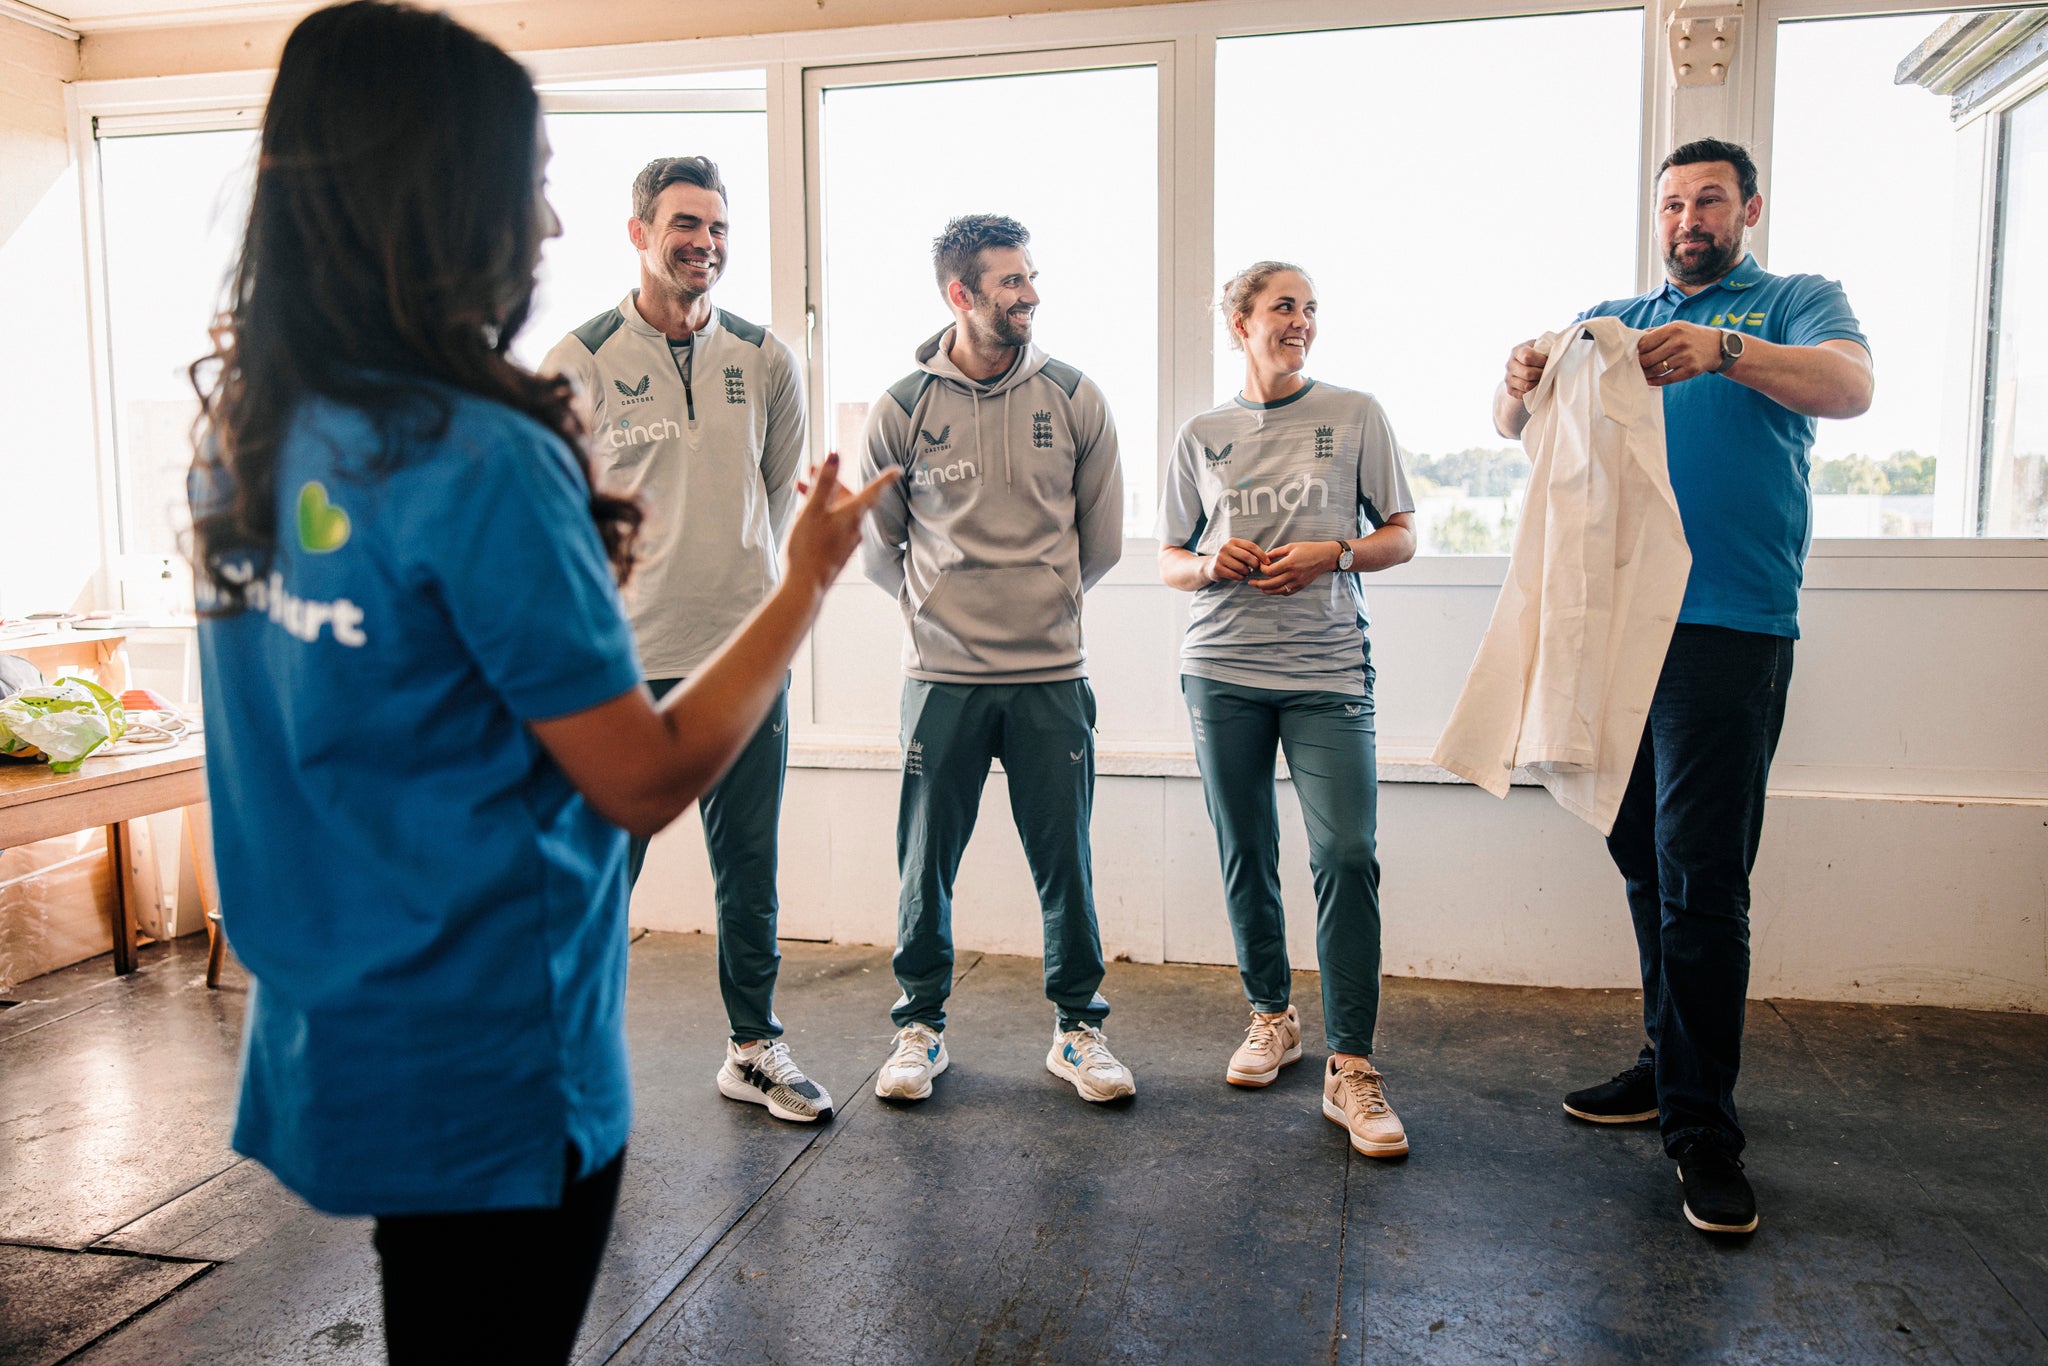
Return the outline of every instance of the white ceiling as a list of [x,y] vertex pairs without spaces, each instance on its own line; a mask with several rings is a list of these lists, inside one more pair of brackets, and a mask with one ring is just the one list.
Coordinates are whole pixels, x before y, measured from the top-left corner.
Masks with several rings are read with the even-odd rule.
[[[305,0],[215,0],[214,4],[196,0],[0,0],[0,12],[26,18],[42,17],[56,25],[80,33],[130,28],[238,22],[296,18],[320,6]],[[466,4],[501,3],[506,0],[465,0]]]

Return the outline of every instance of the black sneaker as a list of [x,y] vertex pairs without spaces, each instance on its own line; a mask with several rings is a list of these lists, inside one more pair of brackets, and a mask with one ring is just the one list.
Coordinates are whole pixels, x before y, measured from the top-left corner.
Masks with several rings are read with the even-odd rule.
[[1754,1231],[1758,1221],[1753,1190],[1743,1173],[1741,1160],[1710,1141],[1696,1140],[1681,1150],[1676,1159],[1683,1189],[1685,1218],[1696,1228],[1710,1233],[1739,1234]]
[[1653,1062],[1639,1061],[1605,1083],[1568,1093],[1564,1098],[1563,1107],[1568,1114],[1594,1123],[1617,1124],[1655,1120],[1658,1116],[1658,1101]]

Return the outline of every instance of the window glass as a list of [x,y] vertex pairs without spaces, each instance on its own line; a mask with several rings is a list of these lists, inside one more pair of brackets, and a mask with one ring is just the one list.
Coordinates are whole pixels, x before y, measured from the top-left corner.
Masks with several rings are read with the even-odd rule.
[[[569,331],[618,304],[638,282],[638,262],[626,231],[632,212],[632,182],[640,170],[656,157],[702,155],[716,162],[729,194],[728,266],[711,294],[714,304],[763,326],[771,325],[766,114],[759,113],[553,113],[545,119],[552,154],[548,166],[548,197],[562,223],[562,235],[544,246],[533,310],[512,351],[521,362],[533,366]],[[801,356],[802,340],[792,339]]]
[[1090,376],[1104,391],[1115,420],[1124,473],[1126,533],[1149,535],[1156,496],[1159,363],[1158,280],[1159,275],[1157,68],[1135,67],[828,89],[822,101],[820,159],[829,441],[849,457],[856,451],[870,403],[914,368],[916,346],[951,323],[932,270],[931,244],[953,215],[1006,213],[1027,227],[1042,300],[1034,330],[1035,344]]
[[[1640,165],[1642,18],[1638,10],[1234,38],[1217,44],[1216,264],[1219,280],[1258,259],[1284,259],[1305,267],[1317,284],[1321,326],[1308,369],[1314,377],[1374,393],[1389,411],[1416,497],[1419,547],[1425,553],[1507,553],[1530,469],[1522,448],[1493,431],[1489,402],[1512,344],[1563,326],[1593,302],[1635,294]],[[1219,403],[1239,391],[1244,369],[1218,321],[1214,392]]]
[[1945,420],[1943,382],[1954,347],[1972,348],[1969,271],[1956,253],[1975,250],[1970,236],[1979,179],[1976,156],[1948,117],[1949,99],[1894,80],[1901,61],[1949,15],[1923,14],[1780,24],[1771,176],[1766,204],[1769,268],[1778,274],[1815,273],[1840,281],[1870,343],[1877,379],[1873,406],[1862,418],[1820,422],[1810,459],[1816,537],[1962,535],[1961,524],[1936,527],[1936,481],[1976,477],[1964,420]]
[[2048,265],[2038,245],[2048,241],[2048,93],[2037,94],[2005,115],[2000,172],[2000,212],[1985,430],[1985,472],[1979,528],[1988,535],[2048,535]]
[[180,529],[187,524],[185,478],[192,459],[191,434],[199,406],[187,372],[193,362],[212,349],[207,332],[225,297],[226,279],[245,229],[258,133],[252,129],[108,138],[99,145],[121,552],[130,557],[176,556]]
[[[207,329],[223,301],[225,281],[245,228],[257,131],[229,130],[106,138],[100,148],[121,551],[129,557],[173,556],[183,523],[191,428],[198,409],[186,368],[209,349]],[[545,244],[532,313],[513,350],[520,362],[534,365],[565,332],[616,304],[637,282],[637,265],[626,233],[633,177],[648,160],[665,155],[705,154],[719,163],[732,208],[728,269],[713,296],[718,305],[765,325],[770,319],[765,115],[758,113],[575,113],[548,115],[550,197],[563,224],[563,235]]]

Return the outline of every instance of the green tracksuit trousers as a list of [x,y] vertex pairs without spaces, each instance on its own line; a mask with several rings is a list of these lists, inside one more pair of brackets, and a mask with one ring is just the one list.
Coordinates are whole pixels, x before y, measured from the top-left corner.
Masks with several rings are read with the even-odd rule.
[[1332,1051],[1359,1054],[1372,1052],[1380,996],[1381,928],[1376,832],[1376,767],[1372,675],[1368,665],[1365,696],[1245,687],[1184,674],[1181,680],[1210,818],[1217,834],[1226,901],[1244,990],[1253,1010],[1279,1012],[1289,1004],[1291,980],[1278,863],[1279,828],[1274,775],[1275,746],[1284,749],[1307,828],[1317,908],[1317,941],[1327,1044]]
[[[779,820],[788,756],[787,683],[768,716],[723,777],[699,800],[700,815],[714,881],[719,984],[734,1042],[778,1038],[785,1031],[771,1004],[779,968],[777,879]],[[649,842],[635,837],[628,846],[629,886],[637,882]],[[657,701],[680,683],[678,679],[647,680]]]
[[1095,699],[1085,680],[1029,684],[952,684],[905,680],[900,729],[904,758],[897,841],[901,886],[894,972],[903,993],[890,1013],[898,1028],[914,1022],[943,1030],[953,971],[952,890],[962,855],[973,830],[992,758],[1002,759],[1012,812],[1038,892],[1044,923],[1044,980],[1062,1030],[1101,1023],[1110,1006],[1097,991],[1105,972],[1093,899],[1089,828],[1093,797]]

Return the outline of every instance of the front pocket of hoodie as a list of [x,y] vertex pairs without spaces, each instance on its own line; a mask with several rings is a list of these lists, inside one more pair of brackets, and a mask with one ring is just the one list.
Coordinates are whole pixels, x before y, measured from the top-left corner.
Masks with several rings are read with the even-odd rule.
[[1081,657],[1078,602],[1055,570],[1043,565],[1000,569],[956,569],[943,572],[911,623],[921,669],[934,673],[996,675],[1059,668],[1077,663]]

